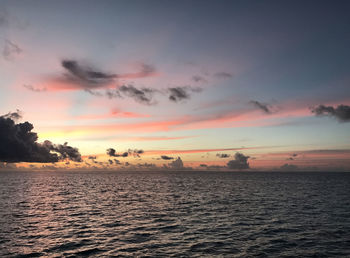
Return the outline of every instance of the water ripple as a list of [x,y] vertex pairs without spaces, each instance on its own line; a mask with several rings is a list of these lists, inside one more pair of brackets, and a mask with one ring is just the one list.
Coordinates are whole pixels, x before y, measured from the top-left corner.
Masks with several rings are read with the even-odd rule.
[[350,173],[261,173],[183,172],[148,172],[143,173],[81,172],[77,173],[63,172],[46,173],[42,172],[1,172],[0,177],[0,257],[112,257],[132,257],[136,256],[151,257],[214,257],[350,257]]

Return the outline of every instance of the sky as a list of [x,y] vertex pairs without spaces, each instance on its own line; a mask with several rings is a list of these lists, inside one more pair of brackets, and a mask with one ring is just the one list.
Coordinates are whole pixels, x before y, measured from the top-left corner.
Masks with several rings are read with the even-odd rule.
[[0,5],[0,138],[0,169],[133,169],[148,170],[159,169],[286,170],[350,170],[350,15],[350,1],[168,1],[103,0],[99,1],[33,1],[1,0]]

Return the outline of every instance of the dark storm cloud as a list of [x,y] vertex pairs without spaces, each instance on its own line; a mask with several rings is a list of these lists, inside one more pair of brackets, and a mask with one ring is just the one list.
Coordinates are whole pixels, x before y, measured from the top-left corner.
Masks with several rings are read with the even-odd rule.
[[254,100],[253,100],[248,103],[252,104],[255,107],[263,111],[264,113],[268,114],[272,113],[271,112],[269,104],[262,103],[258,101]]
[[195,75],[193,77],[192,75],[192,79],[191,77],[192,81],[193,81],[197,83],[207,83],[207,81],[203,76]]
[[49,141],[45,141],[44,144],[50,151],[52,151],[56,152],[60,154],[59,159],[62,160],[68,159],[76,162],[80,162],[82,161],[81,154],[80,154],[78,149],[74,147],[69,146],[67,142],[66,142],[63,144],[53,144]]
[[81,161],[81,157],[78,149],[67,145],[67,143],[60,145],[53,145],[50,141],[46,141],[43,143],[37,143],[38,135],[31,130],[34,128],[32,124],[28,122],[20,123],[16,124],[13,118],[18,117],[18,113],[14,112],[15,113],[9,113],[0,117],[0,161],[5,162],[57,162],[61,160],[69,159],[75,161]]
[[16,55],[19,55],[22,51],[22,50],[18,45],[11,41],[7,39],[5,39],[4,47],[2,52],[3,58],[9,61],[10,61],[14,59]]
[[150,105],[155,104],[155,102],[153,98],[156,91],[155,89],[149,88],[142,88],[138,89],[132,85],[125,86],[127,85],[122,85],[124,86],[119,87],[118,91],[123,95],[132,98],[137,102],[144,104]]
[[217,153],[216,156],[220,158],[228,158],[232,156],[229,154],[223,154]]
[[193,88],[189,86],[184,86],[182,87],[171,87],[167,89],[167,90],[169,94],[169,100],[173,101],[174,102],[180,102],[178,101],[189,99],[191,94],[189,93],[194,92],[198,92],[202,91],[202,88]]
[[64,75],[64,79],[72,83],[76,83],[81,85],[85,88],[96,88],[107,84],[111,82],[118,77],[116,74],[103,72],[88,66],[81,64],[75,60],[71,60],[65,59],[67,60],[62,60],[61,65],[65,69],[66,73]]
[[327,116],[334,117],[339,120],[337,121],[344,122],[349,122],[350,120],[350,106],[346,105],[339,105],[335,108],[332,106],[318,105],[320,106],[318,106],[311,108],[311,112],[313,113],[317,116]]
[[167,155],[163,155],[162,154],[161,159],[166,160],[171,160],[175,158],[167,156],[165,156]]
[[36,92],[43,92],[47,90],[46,88],[36,88],[31,85],[23,85],[23,87],[31,91]]
[[81,155],[79,152],[78,148],[73,147],[68,145],[68,143],[66,142],[62,145],[63,144],[54,145],[54,147],[52,150],[57,152],[61,154],[61,158],[66,159],[68,159],[77,162],[81,162],[82,160]]
[[224,72],[217,72],[219,73],[215,73],[214,76],[218,78],[226,79],[234,77],[233,76],[233,75],[232,73]]
[[235,157],[235,159],[230,161],[227,163],[227,167],[230,169],[249,169],[249,164],[248,162],[249,156],[245,156],[244,154],[237,152],[234,157]]

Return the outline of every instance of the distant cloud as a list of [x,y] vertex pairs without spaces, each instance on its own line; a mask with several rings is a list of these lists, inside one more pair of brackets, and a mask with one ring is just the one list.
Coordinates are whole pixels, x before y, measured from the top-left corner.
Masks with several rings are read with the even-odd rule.
[[125,95],[132,98],[137,102],[144,104],[151,105],[156,103],[153,98],[156,91],[155,89],[149,88],[141,88],[139,89],[131,85],[125,86],[127,85],[123,85],[117,90],[123,95]]
[[8,118],[13,120],[16,121],[22,118],[22,112],[18,109],[17,108],[16,112],[9,112],[6,114],[2,116],[0,116],[1,119],[1,117],[4,118]]
[[129,155],[131,155],[135,157],[140,157],[140,155],[144,153],[144,150],[134,149],[129,149],[128,151]]
[[3,58],[9,61],[13,60],[13,59],[23,51],[18,45],[11,41],[7,39],[5,39],[4,47],[2,52]]
[[166,160],[170,160],[174,159],[174,157],[166,156],[167,155],[163,155],[162,154],[161,159]]
[[139,156],[145,152],[143,150],[133,149],[129,149],[128,151],[121,153],[117,153],[115,149],[113,148],[108,148],[106,152],[108,156],[113,157],[129,157],[127,156],[131,155],[135,157],[141,157]]
[[228,158],[232,156],[229,154],[223,154],[217,153],[216,156],[220,158]]
[[80,154],[78,149],[73,147],[69,146],[67,142],[66,142],[63,144],[52,144],[51,142],[47,141],[45,141],[44,144],[52,151],[56,152],[60,154],[60,159],[64,159],[62,160],[68,159],[76,162],[80,162],[82,161],[81,154]]
[[115,75],[117,74],[103,72],[88,66],[82,64],[75,60],[64,59],[61,63],[62,66],[67,72],[63,75],[65,80],[72,83],[78,84],[85,88],[85,87],[89,89],[96,88],[110,83],[119,76]]
[[[170,101],[175,102],[179,102],[183,100],[189,99],[192,93],[201,92],[203,88],[197,87],[184,86],[180,87],[169,87],[164,90],[160,90],[153,88],[148,88],[144,87],[142,88],[138,88],[130,84],[128,85],[123,85],[115,89],[106,89],[105,94],[109,99],[118,98],[122,98],[129,97],[133,99],[137,102],[141,104],[149,105],[153,105],[157,104],[155,97],[157,93],[162,95],[167,94]],[[93,95],[98,96],[102,96],[90,90],[86,92],[88,92]]]
[[192,92],[199,92],[203,89],[196,87],[198,88],[189,87],[191,86],[185,86],[181,87],[171,87],[166,90],[169,92],[169,100],[173,101],[174,102],[180,102],[178,101],[189,99],[191,95],[189,94]]
[[203,76],[197,75],[193,75],[195,76],[192,76],[191,80],[197,83],[206,83],[208,82]]
[[80,162],[81,158],[80,154],[77,148],[73,148],[66,143],[62,145],[60,144],[57,145],[53,144],[49,141],[42,143],[37,142],[38,137],[36,133],[30,131],[34,128],[31,123],[27,122],[16,124],[14,120],[20,117],[17,110],[17,112],[9,113],[3,116],[0,116],[0,162],[39,162],[43,163],[50,162],[56,162],[67,159]]
[[36,92],[43,92],[47,90],[46,88],[36,88],[31,85],[25,85],[27,84],[23,85],[23,87],[31,91]]
[[287,164],[282,165],[280,168],[281,170],[286,171],[294,171],[299,169],[299,168],[298,166],[286,163]]
[[227,163],[227,167],[230,169],[249,169],[249,164],[248,162],[249,156],[245,156],[245,155],[239,152],[237,152],[234,157],[235,157],[235,159],[230,161]]
[[179,156],[178,158],[170,163],[169,162],[169,167],[175,169],[183,169],[184,167],[182,160]]
[[311,108],[311,112],[315,114],[317,116],[327,116],[334,117],[339,120],[337,121],[344,122],[349,122],[350,120],[350,106],[346,105],[338,105],[336,108],[332,106],[318,105],[320,106],[313,107]]
[[112,148],[108,148],[110,149],[107,149],[107,155],[113,157],[128,157],[129,155],[129,153],[128,152],[120,153],[116,153],[116,150]]
[[118,77],[121,78],[129,79],[138,78],[142,78],[151,76],[156,74],[156,69],[153,65],[149,64],[141,63],[139,64],[140,70],[139,72],[131,73],[119,74]]
[[16,164],[10,163],[0,162],[0,170],[3,169],[9,170],[10,169],[15,169],[17,168]]
[[61,61],[61,65],[65,70],[64,74],[55,79],[77,86],[75,87],[79,88],[84,89],[93,95],[98,95],[98,93],[90,90],[94,89],[103,88],[107,86],[110,87],[111,84],[116,82],[117,79],[128,79],[141,78],[151,76],[156,74],[156,70],[154,66],[149,64],[141,63],[139,65],[139,71],[132,73],[118,73],[104,72],[97,68],[95,68],[91,65],[85,64],[76,60],[70,59],[65,59]]
[[228,79],[233,77],[233,74],[232,73],[224,72],[218,72],[214,74],[215,77],[223,79]]
[[296,153],[292,153],[294,154],[291,154],[289,158],[285,159],[287,160],[291,160],[290,161],[296,160],[294,159],[299,155]]
[[253,100],[248,103],[252,104],[255,107],[263,111],[264,113],[269,114],[271,113],[270,105],[265,103],[262,103],[258,101],[254,100]]

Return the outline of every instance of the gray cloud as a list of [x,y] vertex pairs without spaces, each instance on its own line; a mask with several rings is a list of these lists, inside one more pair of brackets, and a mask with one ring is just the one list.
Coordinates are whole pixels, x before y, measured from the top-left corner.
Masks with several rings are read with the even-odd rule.
[[141,157],[139,156],[145,152],[143,150],[135,149],[128,149],[128,154],[133,156],[136,157]]
[[46,88],[36,88],[31,85],[23,85],[23,87],[31,91],[36,92],[43,92],[47,90]]
[[11,41],[7,39],[5,39],[4,47],[2,52],[3,58],[9,61],[13,60],[13,59],[23,51],[18,45]]
[[9,112],[6,114],[0,117],[6,118],[9,118],[16,121],[22,118],[22,112],[18,109],[17,108],[16,112]]
[[108,156],[113,157],[129,157],[127,156],[131,155],[135,157],[141,157],[139,156],[145,152],[143,150],[133,149],[129,149],[128,151],[121,153],[117,153],[115,149],[114,148],[110,148],[106,151]]
[[214,74],[215,77],[223,79],[228,79],[233,77],[233,74],[232,73],[224,72],[218,72]]
[[169,167],[175,169],[183,169],[184,167],[182,160],[179,156],[178,158],[170,163],[169,162]]
[[81,64],[77,61],[73,60],[62,60],[61,64],[64,69],[67,72],[63,75],[65,80],[73,83],[78,84],[85,88],[89,89],[96,88],[103,86],[112,82],[118,77],[116,74],[103,72],[93,68],[86,65]]
[[280,168],[281,170],[286,171],[294,171],[299,169],[299,168],[298,166],[286,163],[287,164],[282,165]]
[[208,82],[203,76],[197,75],[193,75],[195,76],[192,76],[191,80],[197,83],[206,83]]
[[61,66],[65,69],[65,73],[57,79],[76,85],[80,88],[88,90],[91,95],[99,94],[90,90],[95,89],[101,88],[114,82],[118,79],[123,79],[141,78],[150,76],[156,73],[155,66],[143,63],[140,64],[140,71],[133,73],[118,74],[116,73],[104,72],[90,65],[84,64],[75,60],[69,59],[65,59],[61,61]]
[[163,155],[162,154],[161,159],[166,160],[171,160],[175,158],[167,156],[165,156],[167,155]]
[[349,122],[350,120],[350,106],[346,105],[339,105],[335,108],[332,106],[319,105],[319,106],[314,107],[310,108],[312,113],[313,113],[317,116],[328,116],[336,118],[338,121],[343,122]]
[[62,145],[61,144],[55,145],[48,141],[41,143],[37,142],[38,137],[36,133],[32,132],[33,126],[31,123],[27,122],[16,124],[13,118],[17,118],[21,116],[16,112],[10,113],[0,117],[0,161],[5,162],[39,162],[43,163],[52,162],[56,162],[67,159],[74,161],[81,161],[81,157],[78,149],[70,146],[66,143]]
[[229,154],[223,154],[217,153],[216,156],[220,158],[228,158],[232,156]]
[[262,103],[258,101],[254,100],[253,100],[248,103],[252,104],[255,107],[263,111],[264,113],[269,114],[271,113],[270,105],[265,103]]
[[244,154],[237,152],[234,157],[236,158],[234,160],[230,160],[227,164],[227,167],[230,169],[249,169],[249,164],[248,162],[249,156],[245,156]]
[[51,142],[47,141],[45,141],[44,144],[46,144],[50,143],[51,145],[50,150],[56,152],[60,154],[60,159],[68,159],[76,162],[80,162],[82,161],[81,154],[80,154],[78,149],[74,147],[69,146],[67,142],[66,142],[63,144],[51,144]]
[[149,64],[142,63],[140,64],[140,68],[141,68],[139,72],[132,73],[120,74],[119,77],[122,78],[132,79],[133,78],[141,78],[150,76],[156,73],[156,70],[154,66]]
[[167,90],[169,94],[169,100],[173,101],[174,102],[180,102],[178,101],[189,99],[191,95],[190,93],[193,92],[198,92],[202,91],[202,88],[196,87],[198,88],[194,88],[189,86],[184,86],[182,87],[171,87],[167,89]]
[[137,102],[144,104],[151,105],[156,103],[153,98],[156,91],[155,89],[149,88],[141,88],[139,89],[131,85],[125,86],[127,85],[122,85],[118,90],[121,94],[132,98]]

